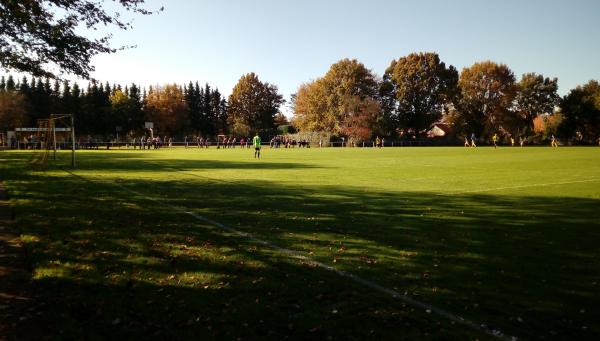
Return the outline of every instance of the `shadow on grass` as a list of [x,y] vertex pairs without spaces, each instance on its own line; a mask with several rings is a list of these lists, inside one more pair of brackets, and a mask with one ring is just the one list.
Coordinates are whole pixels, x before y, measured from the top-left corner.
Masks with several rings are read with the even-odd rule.
[[[222,169],[248,170],[255,169],[275,170],[276,169],[301,169],[320,168],[320,167],[304,163],[257,162],[252,157],[254,151],[248,150],[248,157],[246,162],[214,160],[215,159],[206,159],[184,158],[186,155],[182,154],[177,158],[171,159],[157,158],[162,154],[154,152],[151,154],[144,151],[130,152],[119,151],[118,153],[106,152],[95,152],[92,154],[86,154],[79,158],[77,166],[78,170],[124,171],[147,172],[156,172],[167,171],[175,169],[183,171]],[[197,155],[194,151],[190,151],[190,156]],[[170,151],[165,149],[163,152],[168,155]],[[197,153],[201,154],[204,150],[198,150]]]
[[[19,229],[31,253],[34,281],[41,298],[37,307],[27,316],[20,331],[26,335],[33,327],[47,326],[42,335],[79,338],[140,337],[171,338],[327,338],[425,338],[458,339],[482,337],[473,332],[349,282],[344,279],[198,221],[192,217],[148,199],[148,196],[202,215],[332,265],[447,310],[523,338],[591,339],[600,332],[598,281],[600,223],[599,200],[577,198],[476,195],[435,196],[431,193],[367,191],[350,187],[327,186],[302,188],[260,181],[212,182],[197,178],[153,182],[115,179],[88,182],[72,176],[47,176],[9,171],[5,176],[17,212]],[[143,195],[134,194],[114,185],[112,181]]]

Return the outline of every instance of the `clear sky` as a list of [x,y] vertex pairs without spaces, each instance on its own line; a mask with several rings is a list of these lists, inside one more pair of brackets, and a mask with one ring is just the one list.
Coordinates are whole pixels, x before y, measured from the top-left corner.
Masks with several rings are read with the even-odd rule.
[[95,58],[96,72],[92,75],[100,80],[125,84],[133,82],[144,85],[171,83],[183,84],[191,80],[216,86],[227,96],[237,81],[245,73],[256,72],[261,80],[277,85],[286,99],[303,83],[322,76],[332,64],[343,58],[356,58],[380,76],[392,60],[413,52],[426,51],[437,52],[443,61],[461,69],[478,61],[489,60],[507,64],[518,78],[528,71],[559,78],[559,91],[562,96],[572,88],[591,79],[600,80],[600,1],[594,0],[453,0],[396,1],[390,0],[298,0],[294,1],[276,0],[149,0],[146,6],[151,9],[165,7],[164,13],[150,16],[135,16],[134,29],[129,31],[114,31],[113,45],[136,44],[137,48]]

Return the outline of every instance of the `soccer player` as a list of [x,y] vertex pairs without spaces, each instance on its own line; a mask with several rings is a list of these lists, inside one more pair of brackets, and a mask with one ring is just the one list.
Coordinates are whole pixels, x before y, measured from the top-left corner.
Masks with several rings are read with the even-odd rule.
[[476,142],[475,144],[476,137],[474,133],[472,133],[471,136],[471,147],[476,147]]
[[515,144],[515,140],[513,136],[510,137],[511,145],[513,148]]
[[253,143],[255,150],[254,158],[260,158],[261,140],[261,139],[257,132],[253,139]]
[[498,137],[496,133],[495,133],[492,138],[494,146],[494,148],[497,148],[497,143]]
[[521,135],[519,138],[520,147],[523,147],[524,145],[524,139]]
[[551,136],[551,147],[558,147],[558,143],[553,133]]
[[466,147],[470,147],[470,144],[467,136],[465,136],[465,141],[464,146]]

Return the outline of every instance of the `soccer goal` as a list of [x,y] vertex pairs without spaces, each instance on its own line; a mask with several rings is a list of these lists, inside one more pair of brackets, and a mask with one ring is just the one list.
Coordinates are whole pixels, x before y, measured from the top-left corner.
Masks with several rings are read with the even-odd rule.
[[32,133],[28,141],[27,148],[31,148],[34,152],[32,162],[39,165],[46,165],[50,159],[56,160],[58,150],[71,150],[71,167],[75,169],[75,153],[76,147],[74,123],[74,119],[73,115],[67,114],[62,115],[52,115],[47,119],[39,119],[37,122],[37,127],[28,129]]

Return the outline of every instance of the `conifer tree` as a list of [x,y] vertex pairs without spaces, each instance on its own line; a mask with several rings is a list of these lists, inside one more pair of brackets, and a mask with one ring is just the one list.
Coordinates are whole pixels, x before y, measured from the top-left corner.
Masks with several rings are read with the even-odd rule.
[[60,92],[60,84],[58,79],[55,79],[54,81],[53,88],[53,92],[55,96],[59,96]]
[[132,84],[129,89],[129,93],[128,97],[129,99],[129,117],[128,124],[126,129],[132,132],[136,132],[140,131],[143,127],[144,123],[144,113],[142,109],[142,99],[140,89],[136,84]]
[[30,88],[27,78],[24,76],[18,86],[19,91],[26,97],[26,100],[29,100],[28,99]]
[[50,83],[50,79],[49,78],[45,78],[44,85],[44,90],[47,95],[51,95],[52,91]]
[[14,79],[12,75],[9,75],[7,80],[6,83],[6,90],[9,91],[13,91],[16,89],[16,85]]
[[71,85],[70,87],[69,81],[65,80],[63,82],[62,89],[62,93],[60,97],[61,107],[61,111],[58,113],[63,114],[72,114],[73,110],[72,106]]
[[211,111],[212,115],[211,122],[211,127],[214,132],[223,131],[227,131],[227,117],[224,103],[225,101],[217,88],[212,92],[211,97]]
[[49,92],[46,92],[44,85],[41,78],[38,78],[36,82],[35,87],[32,92],[32,117],[30,118],[30,122],[35,123],[37,119],[44,118],[49,118],[50,114],[51,107],[50,106]]
[[193,83],[190,81],[186,87],[184,87],[184,96],[185,100],[188,105],[190,122],[190,126],[193,131],[202,133],[200,123],[200,110],[199,101],[196,96]]

